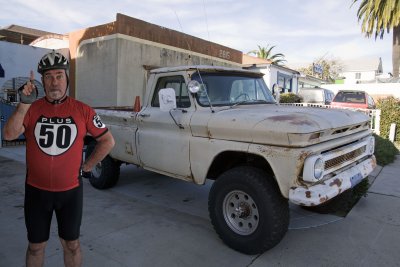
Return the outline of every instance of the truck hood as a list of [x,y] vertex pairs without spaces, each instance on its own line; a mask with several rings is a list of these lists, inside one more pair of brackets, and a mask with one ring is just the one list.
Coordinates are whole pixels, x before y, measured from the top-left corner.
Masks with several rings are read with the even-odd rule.
[[369,129],[369,117],[361,112],[356,112],[348,110],[315,108],[285,106],[269,105],[259,105],[255,106],[243,106],[217,110],[213,114],[208,110],[209,115],[207,124],[207,131],[195,131],[196,127],[192,127],[193,134],[215,139],[231,140],[243,142],[287,146],[302,147],[351,134]]

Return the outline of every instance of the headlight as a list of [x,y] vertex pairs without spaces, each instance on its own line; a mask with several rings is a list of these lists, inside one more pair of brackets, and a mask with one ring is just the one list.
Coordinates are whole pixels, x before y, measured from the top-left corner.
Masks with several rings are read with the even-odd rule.
[[374,154],[375,140],[375,138],[374,137],[370,137],[368,143],[368,152],[370,155]]
[[323,173],[324,169],[324,164],[325,164],[323,160],[320,158],[319,158],[315,161],[314,168],[314,176],[316,179],[320,179]]
[[201,86],[199,82],[195,80],[191,80],[188,84],[187,86],[190,92],[193,93],[197,93],[201,88]]

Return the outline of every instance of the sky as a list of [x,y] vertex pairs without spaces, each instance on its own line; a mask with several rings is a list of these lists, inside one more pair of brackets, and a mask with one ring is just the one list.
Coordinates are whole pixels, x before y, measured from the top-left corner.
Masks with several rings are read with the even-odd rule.
[[383,39],[367,38],[361,33],[361,27],[357,17],[358,2],[352,6],[352,0],[165,0],[78,0],[61,1],[57,0],[0,0],[0,5],[2,10],[0,18],[0,27],[6,27],[13,24],[56,33],[62,34],[115,21],[117,12],[125,15],[226,46],[247,53],[260,47],[275,46],[271,53],[284,53],[287,66],[300,67],[306,67],[318,58],[335,59],[341,61],[364,58],[369,59],[382,57],[384,73],[391,72],[392,33],[385,33]]

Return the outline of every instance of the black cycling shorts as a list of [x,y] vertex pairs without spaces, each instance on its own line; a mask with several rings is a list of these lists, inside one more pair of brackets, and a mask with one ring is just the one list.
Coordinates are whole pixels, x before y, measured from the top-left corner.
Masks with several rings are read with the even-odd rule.
[[26,184],[25,189],[25,201],[24,206],[25,222],[27,230],[29,243],[39,243],[47,241],[49,238],[50,229],[53,211],[56,213],[59,237],[65,240],[69,241],[78,239],[80,234],[80,228],[82,217],[83,193],[82,183],[80,180],[80,185],[77,187],[67,191],[59,192],[54,192],[42,190]]

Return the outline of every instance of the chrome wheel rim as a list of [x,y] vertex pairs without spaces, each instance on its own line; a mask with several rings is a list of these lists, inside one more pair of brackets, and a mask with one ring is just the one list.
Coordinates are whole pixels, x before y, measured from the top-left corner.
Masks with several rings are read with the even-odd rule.
[[259,221],[259,214],[257,206],[255,202],[250,195],[244,192],[239,190],[235,190],[227,194],[224,199],[223,204],[223,215],[226,222],[230,229],[236,233],[242,235],[249,235],[256,231]]

